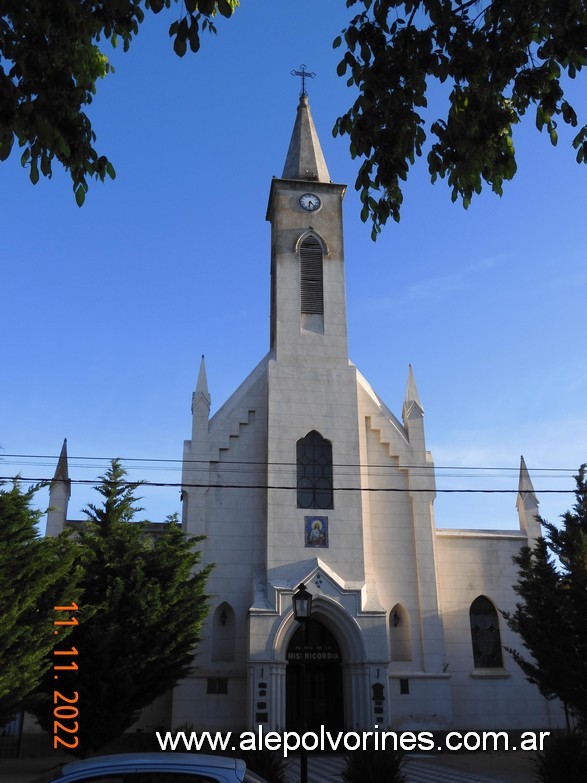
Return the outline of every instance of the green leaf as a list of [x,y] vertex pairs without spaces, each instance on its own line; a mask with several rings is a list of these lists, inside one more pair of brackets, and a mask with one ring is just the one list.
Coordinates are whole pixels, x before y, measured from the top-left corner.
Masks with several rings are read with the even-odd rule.
[[11,133],[6,136],[0,140],[0,161],[6,160],[9,156],[12,148],[13,142],[13,137]]
[[178,34],[175,39],[173,46],[174,51],[179,57],[183,57],[187,50],[187,44],[186,39]]
[[561,111],[565,122],[573,126],[577,126],[577,117],[575,112],[572,106],[564,99],[561,104]]
[[41,171],[45,177],[51,177],[51,162],[49,157],[44,152],[41,158]]
[[233,8],[230,3],[226,0],[218,0],[218,10],[221,15],[226,18],[230,18],[233,12]]
[[39,179],[39,175],[37,159],[35,158],[31,160],[30,173],[30,179],[33,184],[37,184]]
[[84,204],[85,198],[85,191],[82,184],[80,184],[75,191],[75,197],[77,205],[80,207]]
[[107,162],[106,167],[106,171],[109,176],[113,181],[116,177],[116,173],[115,170],[113,166],[110,162]]
[[356,45],[358,38],[358,34],[357,30],[354,26],[350,26],[347,30],[345,37],[346,42],[352,51]]
[[215,10],[215,4],[216,6],[215,0],[198,0],[198,3],[197,3],[199,11],[203,14],[209,16],[213,14]]
[[200,40],[198,30],[198,23],[195,21],[193,21],[189,31],[189,38],[190,48],[192,52],[197,52],[200,47]]
[[70,148],[68,144],[63,136],[58,136],[58,145],[59,151],[64,158],[69,158],[71,154]]
[[539,131],[541,131],[544,125],[547,120],[543,107],[539,104],[536,110],[536,126]]

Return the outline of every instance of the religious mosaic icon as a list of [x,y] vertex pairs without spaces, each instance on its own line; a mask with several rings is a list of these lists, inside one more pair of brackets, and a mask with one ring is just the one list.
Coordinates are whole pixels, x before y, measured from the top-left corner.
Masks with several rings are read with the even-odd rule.
[[305,547],[328,548],[328,517],[322,516],[304,516],[305,534]]

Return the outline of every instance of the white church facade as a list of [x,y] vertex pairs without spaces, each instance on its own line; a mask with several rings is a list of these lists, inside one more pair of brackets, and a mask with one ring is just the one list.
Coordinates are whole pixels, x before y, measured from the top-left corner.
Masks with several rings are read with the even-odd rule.
[[[345,186],[331,182],[305,94],[300,103],[282,177],[271,181],[267,218],[271,224],[271,304],[269,352],[213,417],[203,358],[192,402],[193,430],[184,447],[182,488],[184,533],[204,536],[204,562],[215,563],[208,585],[212,608],[198,650],[194,674],[177,687],[165,707],[165,722],[172,728],[188,725],[197,730],[300,729],[301,628],[292,615],[292,596],[302,582],[313,597],[305,644],[307,728],[370,730],[375,726],[392,729],[523,730],[554,725],[560,713],[526,679],[503,647],[521,647],[499,613],[515,608],[517,572],[511,556],[539,535],[537,498],[522,460],[518,501],[518,530],[455,530],[435,528],[435,468],[425,442],[423,408],[410,367],[401,421],[391,412],[348,357],[342,212]],[[65,520],[64,473],[55,476],[49,532],[56,532]]]
[[525,466],[521,467],[518,531],[442,530],[434,524],[435,471],[425,444],[423,409],[410,368],[401,422],[390,411],[348,357],[342,213],[345,186],[331,182],[306,97],[302,95],[282,177],[271,181],[267,218],[271,224],[271,350],[212,418],[203,359],[194,398],[192,438],[184,445],[184,526],[187,534],[206,534],[206,561],[216,563],[209,585],[213,605],[195,676],[176,690],[173,702],[173,725],[187,722],[202,728],[262,727],[273,731],[298,726],[301,645],[292,610],[292,594],[302,582],[314,598],[306,657],[309,726],[325,725],[337,728],[407,727],[522,728],[549,724],[548,705],[501,647],[518,645],[498,611],[514,607],[517,575],[511,556],[541,533],[534,517],[539,508]]

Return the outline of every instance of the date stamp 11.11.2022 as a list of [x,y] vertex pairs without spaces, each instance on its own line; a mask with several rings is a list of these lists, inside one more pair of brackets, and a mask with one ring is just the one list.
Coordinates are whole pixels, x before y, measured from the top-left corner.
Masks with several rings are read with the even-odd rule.
[[[77,662],[78,650],[72,646],[67,649],[54,648],[53,678],[56,683],[53,695],[53,719],[53,749],[67,748],[72,750],[78,746],[79,738],[77,733],[79,729],[79,708],[78,704],[79,693],[74,690],[68,693],[64,693],[58,689],[58,682],[61,672],[76,672],[80,669]],[[54,635],[58,635],[61,629],[65,627],[78,625],[78,619],[74,614],[66,615],[79,611],[79,606],[75,601],[68,605],[53,606],[58,618],[54,620]]]

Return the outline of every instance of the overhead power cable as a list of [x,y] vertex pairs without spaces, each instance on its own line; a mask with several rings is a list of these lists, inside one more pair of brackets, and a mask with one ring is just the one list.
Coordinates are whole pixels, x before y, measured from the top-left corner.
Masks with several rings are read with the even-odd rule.
[[[265,484],[192,483],[156,482],[146,481],[124,481],[119,483],[124,487],[148,487],[190,489],[188,488],[211,489],[240,489],[263,490],[279,490],[296,491],[297,487]],[[334,492],[387,492],[391,493],[408,492],[413,493],[430,492],[430,489],[422,488],[390,487],[358,487],[334,486]],[[435,488],[436,493],[455,494],[518,494],[519,489],[493,489]],[[534,489],[535,494],[575,494],[573,489],[548,489],[538,490]],[[50,484],[52,480],[48,478],[30,477],[19,477],[19,481],[37,484]],[[96,485],[96,479],[70,479],[71,484],[86,485]],[[13,477],[0,476],[0,481],[12,481]]]
[[[118,456],[117,459],[124,463],[160,463],[161,467],[155,465],[154,469],[169,469],[168,465],[199,464],[205,465],[240,466],[259,466],[292,468],[296,466],[296,462],[290,461],[283,462],[273,461],[239,460],[224,460],[169,458],[126,457]],[[398,466],[393,465],[346,463],[334,463],[332,468],[337,469],[347,468],[387,470],[394,467],[400,467],[404,469],[435,470],[486,471],[519,472],[519,465],[513,466],[479,466],[457,465],[440,465],[432,463],[424,463],[415,465],[405,464]],[[7,461],[15,459],[32,460],[49,460],[48,466],[55,465],[60,455],[8,454],[0,455],[4,464],[19,464]],[[531,466],[529,469],[532,474],[547,472],[575,475],[577,468],[563,468],[553,467],[543,468]],[[70,466],[76,461],[88,461],[107,464],[112,461],[113,457],[89,456],[68,456],[68,462]],[[27,465],[46,466],[28,462]]]

